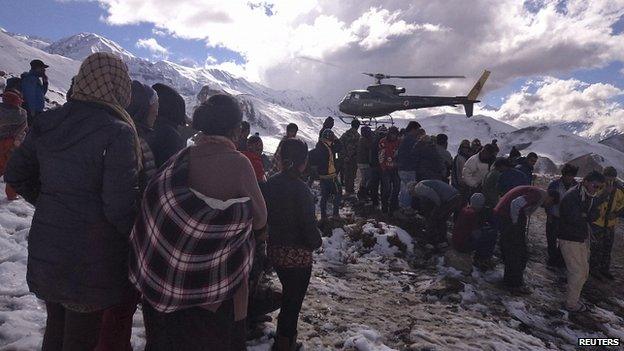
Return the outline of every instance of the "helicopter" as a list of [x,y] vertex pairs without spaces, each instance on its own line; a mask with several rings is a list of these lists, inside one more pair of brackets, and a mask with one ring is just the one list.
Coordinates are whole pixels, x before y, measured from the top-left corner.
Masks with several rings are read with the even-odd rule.
[[[382,84],[382,80],[387,79],[445,79],[466,78],[462,76],[414,76],[388,75],[381,73],[362,73],[375,79],[375,84],[369,86],[364,90],[353,90],[346,95],[339,104],[339,110],[353,118],[361,118],[368,119],[369,123],[374,119],[376,123],[378,117],[390,116],[390,122],[393,123],[391,113],[396,111],[443,106],[452,106],[463,105],[467,117],[473,116],[473,104],[480,102],[477,98],[491,72],[486,69],[474,86],[466,96],[447,97],[443,96],[418,96],[402,95],[406,90],[391,84]],[[338,117],[346,123],[343,117]]]

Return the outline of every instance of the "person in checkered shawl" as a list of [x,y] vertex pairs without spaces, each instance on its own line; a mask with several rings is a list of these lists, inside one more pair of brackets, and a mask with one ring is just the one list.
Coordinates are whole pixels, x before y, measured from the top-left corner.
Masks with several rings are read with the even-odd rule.
[[136,294],[128,279],[129,234],[135,219],[138,200],[137,176],[141,160],[137,133],[132,120],[125,110],[131,98],[131,82],[126,65],[120,58],[108,53],[95,53],[85,59],[74,81],[71,99],[60,108],[44,112],[38,116],[20,147],[15,150],[7,165],[5,179],[22,197],[36,207],[28,242],[28,269],[26,277],[30,291],[46,303],[47,319],[42,350],[94,350],[97,344],[103,314],[105,310],[124,304],[135,298]]
[[236,149],[241,127],[242,113],[238,101],[231,96],[214,95],[196,109],[193,119],[193,127],[202,133],[195,146],[184,149],[167,161],[147,185],[139,216],[130,237],[130,280],[143,296],[143,312],[146,330],[146,349],[151,351],[180,350],[244,350],[246,338],[245,328],[248,303],[248,281],[253,259],[256,240],[263,240],[267,217],[266,206],[250,161]]

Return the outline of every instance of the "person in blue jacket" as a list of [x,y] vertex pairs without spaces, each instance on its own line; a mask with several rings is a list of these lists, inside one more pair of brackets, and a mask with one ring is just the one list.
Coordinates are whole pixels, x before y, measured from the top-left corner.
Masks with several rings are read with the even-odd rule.
[[49,66],[42,61],[37,59],[30,62],[31,70],[21,75],[22,81],[22,92],[25,102],[25,106],[28,113],[28,124],[32,125],[33,118],[44,110],[45,104],[45,98],[48,88],[48,79],[46,75],[46,70]]

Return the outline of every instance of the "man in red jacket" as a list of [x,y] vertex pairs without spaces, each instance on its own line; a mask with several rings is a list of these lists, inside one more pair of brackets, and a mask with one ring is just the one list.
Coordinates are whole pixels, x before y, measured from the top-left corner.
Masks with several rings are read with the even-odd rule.
[[386,137],[380,140],[379,145],[379,162],[382,173],[382,187],[381,192],[382,208],[382,212],[386,214],[393,213],[398,207],[398,199],[400,184],[400,178],[398,174],[398,170],[397,155],[400,142],[398,138],[399,134],[399,129],[393,126],[388,129],[388,133]]
[[559,194],[554,191],[546,191],[540,188],[533,186],[520,186],[511,190],[500,199],[497,205],[494,209],[494,214],[501,229],[500,243],[505,265],[504,278],[504,285],[514,293],[525,294],[529,292],[524,285],[523,276],[528,259],[527,238],[527,220],[539,207],[543,207],[547,208],[559,202]]
[[267,181],[264,168],[263,159],[262,161],[263,144],[262,140],[258,135],[254,135],[249,137],[247,143],[247,149],[241,152],[250,160],[255,173],[256,178],[259,183],[263,183]]

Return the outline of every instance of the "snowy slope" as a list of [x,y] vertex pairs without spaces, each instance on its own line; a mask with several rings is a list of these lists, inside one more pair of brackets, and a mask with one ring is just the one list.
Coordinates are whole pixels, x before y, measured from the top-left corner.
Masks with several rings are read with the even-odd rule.
[[18,76],[22,73],[30,69],[29,62],[34,59],[40,59],[50,66],[46,72],[50,80],[50,90],[47,96],[50,100],[59,102],[64,100],[64,93],[69,87],[72,78],[78,71],[80,63],[69,58],[58,55],[50,54],[29,45],[24,42],[13,37],[4,31],[0,31],[0,69],[6,72],[11,76]]
[[619,151],[624,152],[624,134],[617,134],[600,141],[600,144],[606,145]]
[[428,134],[435,135],[442,133],[447,134],[449,138],[449,152],[455,154],[462,139],[467,139],[471,140],[478,138],[484,144],[491,142],[492,139],[499,139],[508,133],[515,131],[515,127],[490,117],[478,115],[467,119],[465,115],[453,114],[443,114],[419,119],[418,121]]
[[610,147],[576,135],[553,126],[540,125],[538,126],[525,128],[512,132],[499,139],[499,143],[502,152],[508,153],[512,145],[519,145],[524,147],[523,153],[533,151],[541,155],[549,158],[556,163],[561,164],[589,153],[593,153],[604,157],[603,166],[615,166],[620,172],[624,171],[624,153]]
[[[606,145],[584,138],[558,127],[543,125],[518,129],[510,125],[487,116],[475,116],[467,119],[464,115],[454,114],[444,114],[418,119],[418,121],[430,136],[441,133],[449,135],[449,151],[454,155],[461,140],[479,138],[484,145],[494,139],[498,139],[498,144],[501,149],[501,155],[508,154],[512,146],[516,146],[522,153],[535,152],[539,155],[547,158],[560,165],[581,156],[591,153],[599,155],[604,159],[603,166],[612,165],[621,171],[624,170],[624,153]],[[407,124],[408,120],[398,120],[396,125],[403,127]],[[616,137],[611,139],[615,143]]]

